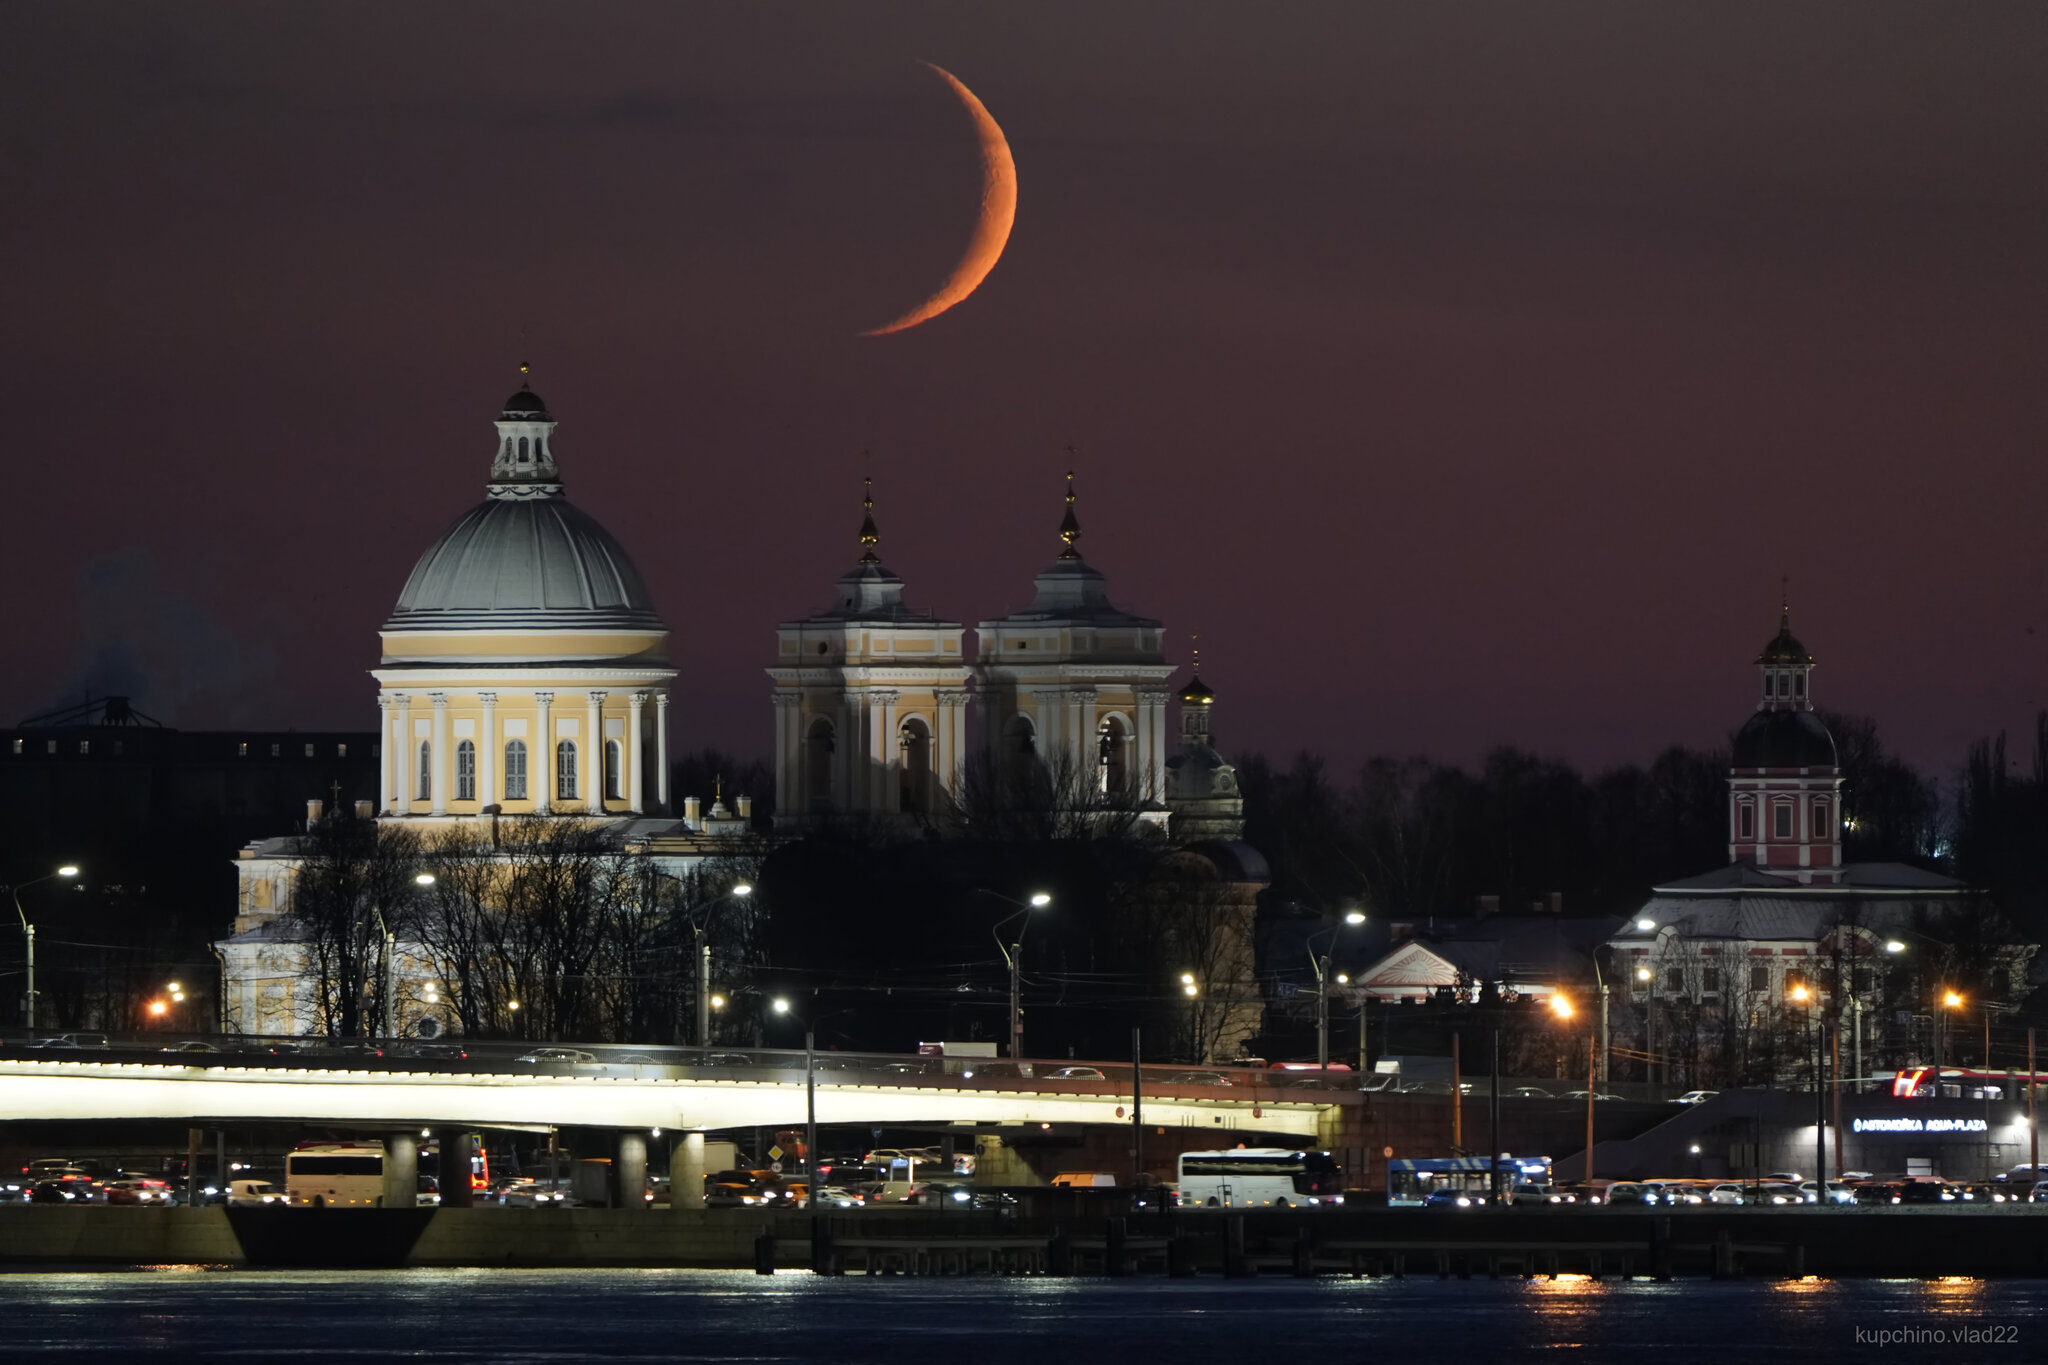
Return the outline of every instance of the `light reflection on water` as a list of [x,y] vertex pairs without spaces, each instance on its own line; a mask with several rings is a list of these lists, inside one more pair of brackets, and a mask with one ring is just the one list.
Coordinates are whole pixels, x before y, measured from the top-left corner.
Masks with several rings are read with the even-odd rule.
[[2039,1321],[2048,1311],[2048,1283],[2026,1281],[1596,1280],[1586,1276],[1478,1278],[1189,1280],[816,1278],[807,1274],[653,1270],[588,1271],[434,1270],[359,1272],[216,1270],[154,1266],[142,1273],[0,1274],[0,1322],[6,1322],[6,1360],[124,1361],[172,1357],[252,1360],[312,1353],[336,1362],[397,1360],[550,1364],[583,1359],[666,1359],[958,1365],[1072,1365],[1266,1361],[1280,1348],[1315,1351],[1336,1363],[1369,1358],[1438,1359],[1450,1344],[1474,1365],[1516,1355],[1572,1350],[1595,1358],[1655,1356],[1659,1365],[1824,1359],[1853,1352],[1856,1328],[1934,1323],[1961,1314],[1982,1325]]

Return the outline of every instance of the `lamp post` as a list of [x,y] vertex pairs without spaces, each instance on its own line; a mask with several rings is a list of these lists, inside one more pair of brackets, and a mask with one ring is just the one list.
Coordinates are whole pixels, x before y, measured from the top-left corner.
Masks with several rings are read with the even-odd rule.
[[1200,986],[1192,972],[1182,972],[1179,978],[1182,995],[1188,999],[1189,1011],[1191,1061],[1198,1063],[1206,1062],[1205,1031],[1201,1017],[1202,1007]]
[[72,879],[78,876],[79,868],[74,865],[65,865],[46,875],[11,887],[12,900],[23,932],[25,945],[25,1027],[32,1032],[36,1026],[38,992],[35,985],[35,928],[27,919],[19,897],[19,890],[58,878]]
[[[1597,1097],[1597,1073],[1596,1040],[1589,1030],[1588,1084],[1586,1094],[1585,1127],[1585,1143],[1580,1180],[1583,1185],[1592,1180],[1595,1134],[1595,1104]],[[1575,1012],[1569,998],[1560,992],[1551,996],[1551,1007],[1560,1020],[1568,1024]]]
[[[723,894],[713,897],[685,910],[695,936],[696,978],[695,1005],[696,1045],[702,1049],[711,1046],[710,1018],[714,1003],[711,991],[711,957],[708,933],[710,909],[728,899],[743,899],[751,895],[753,887],[743,880]],[[701,921],[697,918],[699,911],[706,913]]]
[[[819,1183],[817,1177],[818,1148],[815,1075],[815,1037],[812,1027],[813,1021],[806,1021],[804,1038],[806,1106],[805,1166],[806,1184],[806,1207],[815,1210]],[[789,1016],[792,1006],[787,998],[777,996],[770,1007],[777,1016]]]
[[[992,934],[1005,960],[1009,978],[1009,1054],[1012,1059],[1022,1058],[1021,948],[1033,911],[1046,908],[1052,902],[1051,894],[1042,891],[1031,894],[1027,903],[988,888],[977,888],[978,892],[1006,902],[1019,909],[992,926]],[[1006,941],[1002,931],[1013,922],[1020,926],[1013,940]]]
[[1316,939],[1328,937],[1332,949],[1336,938],[1343,928],[1361,925],[1366,921],[1366,914],[1356,909],[1345,912],[1342,924],[1308,936],[1306,945],[1316,982],[1316,1011],[1318,1046],[1318,1067],[1327,1069],[1329,1062],[1329,1003],[1330,965],[1328,953],[1317,953]]

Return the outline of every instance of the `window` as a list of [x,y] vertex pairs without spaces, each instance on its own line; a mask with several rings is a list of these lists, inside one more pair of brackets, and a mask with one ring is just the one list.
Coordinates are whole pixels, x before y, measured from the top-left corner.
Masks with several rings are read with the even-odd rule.
[[1790,694],[1790,680],[1788,675],[1780,674],[1777,679],[1776,695],[1787,698]]
[[466,739],[458,742],[456,753],[455,800],[470,801],[476,799],[476,776],[475,772],[476,752],[472,741]]
[[1781,839],[1789,839],[1793,837],[1793,812],[1790,802],[1781,802],[1774,804],[1773,815],[1774,837]]
[[1101,792],[1116,793],[1123,791],[1127,778],[1127,732],[1120,717],[1112,716],[1103,719],[1098,728],[1098,764]]
[[418,747],[416,799],[423,800],[431,799],[431,743],[423,740]]
[[1770,967],[1760,964],[1751,966],[1750,975],[1750,991],[1759,993],[1768,992],[1770,984]]
[[337,746],[337,758],[346,759],[348,755],[348,747],[346,743],[339,743]]
[[52,740],[46,741],[46,753],[53,756],[57,751],[57,741]]
[[1681,967],[1670,967],[1665,970],[1665,989],[1667,993],[1676,994],[1683,994],[1685,990],[1685,970]]
[[1738,839],[1746,842],[1755,838],[1755,808],[1752,802],[1743,802],[1737,807]]
[[833,802],[833,758],[836,746],[833,726],[827,718],[820,717],[813,720],[806,737],[807,793],[812,811],[829,810]]
[[310,759],[316,756],[314,743],[306,743],[304,746],[304,757]]
[[1829,814],[1828,802],[1820,801],[1814,804],[1812,819],[1812,838],[1821,841],[1829,840],[1831,836],[1828,822]]
[[270,744],[270,757],[277,758],[281,757],[281,744],[277,743]]
[[924,813],[929,810],[932,757],[930,733],[922,717],[911,717],[902,723],[899,736],[902,755],[902,774],[899,796],[900,810],[913,813]]
[[622,745],[618,740],[606,740],[604,750],[605,769],[604,780],[606,798],[613,800],[624,800],[623,780]]
[[564,740],[558,742],[556,750],[556,800],[561,801],[574,801],[578,794],[576,745],[574,741]]
[[82,755],[90,755],[90,740],[81,740],[79,743],[79,753]]
[[1805,676],[1801,674],[1795,674],[1793,680],[1793,694],[1795,698],[1803,698],[1805,694]]
[[1704,967],[1701,974],[1702,978],[1702,993],[1707,994],[1717,994],[1720,990],[1720,970],[1716,967]]
[[527,747],[524,741],[515,739],[508,742],[505,748],[504,779],[504,797],[509,800],[527,800]]
[[237,745],[239,757],[248,757],[248,743],[242,742]]

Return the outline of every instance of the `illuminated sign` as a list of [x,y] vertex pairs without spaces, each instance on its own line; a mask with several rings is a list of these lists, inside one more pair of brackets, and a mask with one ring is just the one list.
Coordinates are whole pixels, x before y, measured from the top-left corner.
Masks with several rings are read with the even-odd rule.
[[1987,1133],[1990,1127],[1984,1118],[1934,1118],[1898,1117],[1894,1118],[1857,1118],[1852,1121],[1852,1131],[1860,1133],[1934,1133]]

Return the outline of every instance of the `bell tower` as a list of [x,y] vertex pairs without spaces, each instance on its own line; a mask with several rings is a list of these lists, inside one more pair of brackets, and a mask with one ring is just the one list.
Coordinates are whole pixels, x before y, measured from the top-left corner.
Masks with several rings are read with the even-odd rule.
[[1836,748],[1830,732],[1814,711],[1811,682],[1814,658],[1790,631],[1788,600],[1781,602],[1780,628],[1755,660],[1763,689],[1755,710],[1735,736],[1730,777],[1730,860],[1809,884],[1834,884],[1841,878],[1841,776]]

